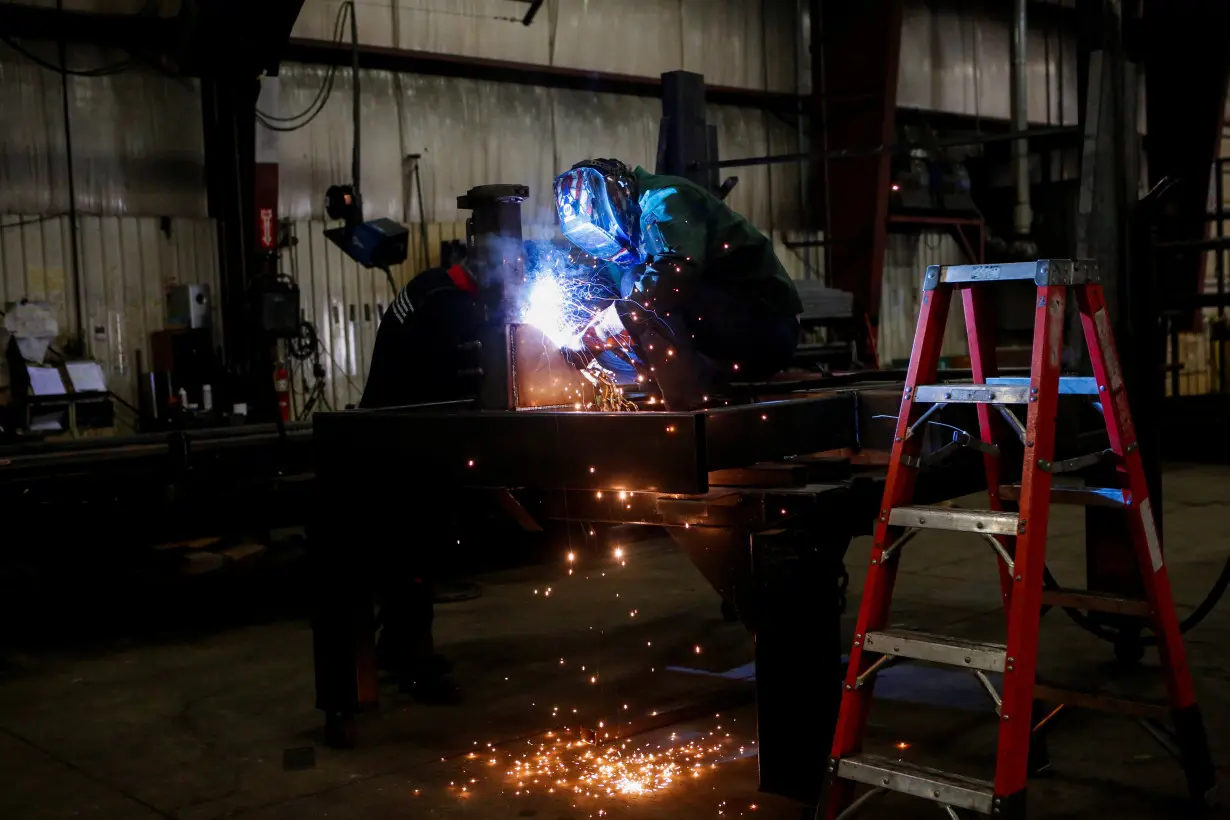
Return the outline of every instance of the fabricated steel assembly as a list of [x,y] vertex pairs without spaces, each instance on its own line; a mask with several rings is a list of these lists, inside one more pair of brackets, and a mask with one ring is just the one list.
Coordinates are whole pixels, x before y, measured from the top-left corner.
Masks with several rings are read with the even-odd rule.
[[515,407],[512,341],[507,300],[510,285],[523,283],[521,203],[530,196],[528,186],[513,184],[494,184],[474,187],[457,199],[458,209],[473,211],[466,222],[467,264],[479,284],[480,300],[484,310],[484,323],[479,336],[483,377],[480,404],[486,409],[509,410]]

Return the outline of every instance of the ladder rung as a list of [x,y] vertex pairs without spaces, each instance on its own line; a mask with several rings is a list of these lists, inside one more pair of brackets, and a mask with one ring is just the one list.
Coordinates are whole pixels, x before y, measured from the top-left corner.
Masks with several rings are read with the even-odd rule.
[[990,782],[872,754],[859,754],[839,760],[836,775],[841,778],[896,792],[987,815],[991,814],[994,804],[994,787]]
[[966,264],[962,265],[933,265],[928,267],[923,284],[924,290],[932,290],[941,284],[964,284],[1006,281],[1031,281],[1039,286],[1060,285],[1081,285],[1100,282],[1100,272],[1096,262],[1071,259],[1040,259],[1032,262]]
[[1017,513],[924,506],[896,507],[890,512],[888,524],[895,526],[902,526],[914,528],[969,532],[984,534],[1017,535],[1019,520]]
[[918,386],[914,392],[914,399],[919,402],[933,403],[1016,404],[1027,404],[1030,389],[1029,385],[942,384]]
[[1128,598],[1117,595],[1086,590],[1058,588],[1043,590],[1041,600],[1044,605],[1075,609],[1141,617],[1149,617],[1152,608],[1146,600]]
[[[1099,391],[1096,379],[1092,377],[1060,377],[1059,382],[1059,395],[1098,395]],[[990,377],[985,380],[988,385],[1005,385],[1028,386],[1030,382],[1030,377]]]
[[866,633],[864,640],[864,649],[874,653],[962,668],[996,672],[1003,672],[1005,668],[1006,645],[975,641],[909,630],[883,630]]
[[1166,704],[1134,700],[1093,692],[1086,692],[1064,688],[1036,679],[1034,689],[1035,698],[1042,701],[1063,704],[1067,706],[1087,709],[1107,713],[1159,720],[1168,720],[1171,714],[1171,708]]
[[[1122,508],[1126,507],[1121,489],[1052,484],[1050,497],[1051,503],[1101,507]],[[1019,484],[1000,485],[1000,499],[1011,501],[1019,501],[1021,488]]]

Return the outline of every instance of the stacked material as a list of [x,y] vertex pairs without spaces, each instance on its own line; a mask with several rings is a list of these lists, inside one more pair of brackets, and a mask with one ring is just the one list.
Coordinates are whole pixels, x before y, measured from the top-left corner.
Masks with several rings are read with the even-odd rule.
[[853,294],[827,287],[820,280],[796,280],[794,283],[803,306],[803,313],[801,317],[803,321],[851,317],[853,310]]

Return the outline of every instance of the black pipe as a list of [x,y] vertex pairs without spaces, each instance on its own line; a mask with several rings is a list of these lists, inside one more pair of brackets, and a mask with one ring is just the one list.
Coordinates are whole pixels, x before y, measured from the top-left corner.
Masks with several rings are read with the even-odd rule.
[[350,1],[349,7],[352,60],[352,108],[353,130],[352,163],[352,184],[356,203],[361,210],[362,204],[360,185],[360,159],[361,155],[360,138],[361,121],[360,112],[360,83],[359,60],[359,44],[357,30],[357,15],[355,3]]
[[693,167],[712,167],[716,168],[745,167],[806,162],[815,158],[823,160],[854,158],[872,156],[884,153],[907,154],[914,150],[970,146],[1035,138],[1077,135],[1081,130],[1075,126],[1053,126],[1001,133],[988,133],[934,140],[925,144],[905,143],[854,149],[843,149],[823,152],[815,157],[810,154],[796,154],[776,155],[717,161],[712,163],[694,163]]
[[[66,165],[68,195],[68,215],[71,250],[70,255],[72,272],[74,283],[74,307],[77,330],[80,334],[80,342],[84,353],[86,334],[83,313],[83,293],[84,284],[81,274],[79,242],[78,212],[76,200],[71,121],[69,99],[69,73],[67,69],[67,41],[61,37],[58,42],[59,59],[61,70],[62,112],[64,127]],[[57,9],[63,12],[63,0],[57,0]]]

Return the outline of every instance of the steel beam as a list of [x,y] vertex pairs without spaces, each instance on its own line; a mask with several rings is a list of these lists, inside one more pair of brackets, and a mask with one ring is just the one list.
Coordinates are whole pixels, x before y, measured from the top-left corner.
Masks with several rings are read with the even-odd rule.
[[[536,86],[658,98],[662,96],[662,81],[656,77],[646,77],[450,54],[445,54],[360,44],[359,60],[361,68]],[[803,99],[795,94],[710,85],[706,89],[706,103],[784,111],[793,115],[799,111]],[[346,66],[350,64],[351,50],[348,44],[315,39],[291,37],[282,54],[283,60],[309,64]]]
[[708,491],[708,470],[745,466],[780,458],[853,446],[857,442],[854,395],[846,391],[812,398],[744,405],[699,412],[580,413],[539,411],[442,413],[403,411],[356,411],[316,414],[313,427],[322,469],[353,473],[376,467],[391,458],[415,467],[404,473],[408,484],[611,491],[646,491],[696,494]]

